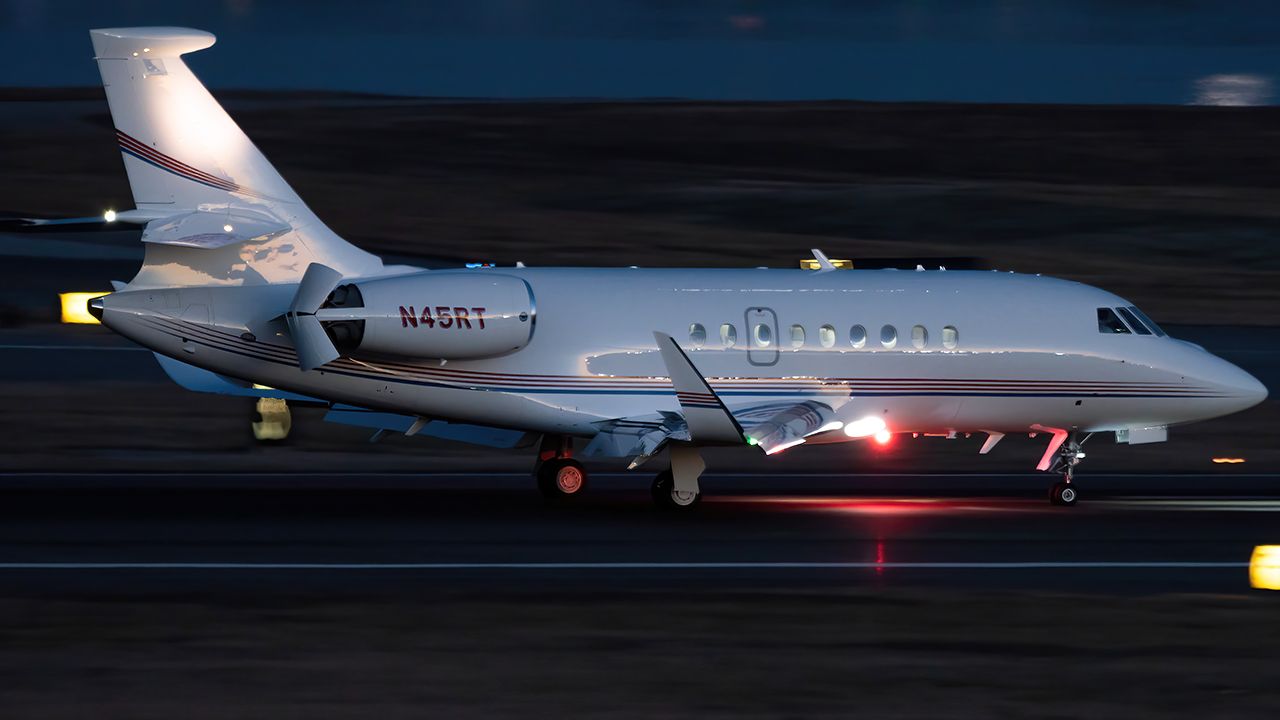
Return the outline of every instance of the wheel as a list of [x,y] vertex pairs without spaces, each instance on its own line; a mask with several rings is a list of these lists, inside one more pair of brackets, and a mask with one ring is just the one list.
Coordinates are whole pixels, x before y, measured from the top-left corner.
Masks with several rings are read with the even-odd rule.
[[1053,485],[1050,492],[1050,500],[1052,504],[1063,506],[1071,506],[1077,503],[1079,494],[1075,487],[1065,482],[1058,482]]
[[656,476],[651,487],[651,494],[656,505],[661,508],[668,509],[679,509],[690,508],[697,505],[701,499],[700,492],[680,492],[675,489],[673,473],[667,469]]
[[550,499],[560,499],[580,496],[585,492],[588,481],[588,473],[582,464],[572,459],[563,458],[550,460],[541,464],[537,471],[538,486],[543,495]]

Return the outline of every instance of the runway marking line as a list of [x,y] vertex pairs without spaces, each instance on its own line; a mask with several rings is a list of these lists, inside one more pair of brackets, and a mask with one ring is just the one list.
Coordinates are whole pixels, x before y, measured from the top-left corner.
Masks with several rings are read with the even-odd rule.
[[[237,478],[332,478],[369,477],[438,479],[442,478],[487,477],[496,478],[511,477],[528,478],[529,472],[507,471],[486,472],[480,471],[436,472],[383,471],[361,472],[348,471],[318,472],[236,472],[226,471],[204,472],[130,472],[112,471],[100,472],[8,471],[0,473],[0,478],[47,477],[79,478],[84,479],[125,477],[142,479],[174,477],[198,479]],[[865,479],[870,478],[914,478],[923,479],[945,477],[974,478],[1043,478],[1044,474],[1032,473],[791,473],[786,474],[764,473],[720,473],[708,472],[702,477],[714,479],[829,478]],[[1280,473],[1251,473],[1218,472],[1214,473],[1114,473],[1089,475],[1092,480],[1104,480],[1110,478],[1163,478],[1184,479],[1207,478],[1280,478]],[[645,473],[627,472],[593,472],[592,477],[627,478],[643,477]]]
[[1058,569],[1248,569],[1250,562],[1182,561],[1034,561],[1030,562],[690,562],[506,562],[484,563],[462,562],[386,563],[253,562],[0,562],[0,570],[291,570],[387,570],[418,571],[483,570],[638,570],[843,569],[962,569],[1013,570]]
[[84,345],[28,344],[6,344],[0,346],[0,350],[49,350],[108,351],[149,352],[145,347],[127,347]]

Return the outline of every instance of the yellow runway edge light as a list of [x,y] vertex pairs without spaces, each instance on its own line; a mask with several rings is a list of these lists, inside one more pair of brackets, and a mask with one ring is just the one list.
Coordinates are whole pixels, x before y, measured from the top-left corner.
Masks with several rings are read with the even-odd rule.
[[1280,545],[1260,545],[1255,547],[1250,562],[1249,574],[1251,587],[1258,589],[1280,590]]
[[100,324],[99,320],[88,312],[87,303],[90,299],[110,294],[106,290],[96,292],[75,292],[59,293],[61,308],[61,322],[65,324]]

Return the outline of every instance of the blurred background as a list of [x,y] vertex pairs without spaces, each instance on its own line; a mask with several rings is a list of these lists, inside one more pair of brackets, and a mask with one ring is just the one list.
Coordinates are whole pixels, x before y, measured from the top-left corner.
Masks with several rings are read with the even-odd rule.
[[[583,552],[642,559],[678,540],[677,557],[755,558],[928,559],[1241,560],[1275,532],[1280,465],[1280,253],[1280,4],[1268,2],[1038,0],[874,1],[474,0],[463,2],[288,0],[0,0],[0,418],[0,562],[39,550],[54,558],[160,556],[438,559],[471,552],[486,560]],[[104,291],[135,273],[142,255],[137,232],[110,225],[30,224],[29,218],[75,218],[133,206],[86,30],[129,25],[183,25],[215,32],[217,45],[186,60],[310,206],[343,237],[392,260],[443,268],[469,262],[591,265],[793,267],[815,247],[864,268],[926,265],[1050,274],[1101,286],[1133,301],[1169,330],[1247,369],[1273,390],[1268,402],[1238,415],[1171,431],[1169,443],[1129,447],[1095,439],[1080,477],[1108,499],[1069,517],[1042,515],[1043,478],[1031,473],[1044,441],[1010,437],[990,456],[977,456],[981,438],[896,440],[886,448],[828,445],[771,459],[712,453],[710,482],[725,500],[689,523],[648,515],[644,479],[603,479],[601,496],[583,509],[545,509],[526,478],[532,454],[393,437],[371,447],[366,431],[321,423],[322,408],[290,407],[288,434],[249,399],[190,393],[169,382],[151,356],[98,326],[62,323],[58,293]],[[1007,582],[962,573],[811,576],[804,582],[744,571],[721,583],[680,575],[408,579],[165,576],[63,580],[0,570],[0,664],[26,679],[0,690],[4,705],[71,717],[115,707],[128,717],[227,716],[189,701],[229,692],[274,708],[316,707],[333,716],[447,707],[449,717],[538,714],[514,698],[555,699],[547,708],[640,717],[700,710],[703,716],[935,713],[938,704],[990,714],[1097,716],[1120,707],[1166,717],[1228,709],[1241,718],[1279,713],[1275,602],[1250,593],[1241,568],[1221,567],[1222,575],[1052,572]],[[1121,494],[1213,496],[1200,505],[1124,504]],[[157,683],[137,680],[149,652],[174,660]],[[691,667],[722,666],[719,683],[690,680]],[[871,498],[916,493],[908,502],[827,499],[859,491]]]
[[95,85],[98,80],[83,38],[84,28],[166,23],[203,28],[220,36],[218,52],[191,60],[209,85],[226,88],[331,90],[418,96],[491,99],[563,98],[745,100],[827,100],[1160,104],[1267,104],[1279,69],[1280,9],[1266,1],[1139,0],[1121,3],[1086,0],[868,0],[864,2],[759,0],[714,0],[690,3],[661,0],[475,0],[469,3],[372,0],[354,5],[336,0],[196,0],[179,4],[160,0],[121,0],[107,4],[90,0],[5,0],[6,23],[0,37],[10,57],[0,72],[0,85],[29,86]]

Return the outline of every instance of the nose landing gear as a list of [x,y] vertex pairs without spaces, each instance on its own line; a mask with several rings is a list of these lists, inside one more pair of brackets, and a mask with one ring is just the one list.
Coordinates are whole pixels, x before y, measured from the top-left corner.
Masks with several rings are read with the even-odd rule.
[[1091,433],[1078,440],[1074,431],[1058,450],[1049,471],[1061,473],[1063,480],[1052,485],[1049,492],[1049,499],[1051,504],[1061,506],[1074,506],[1079,498],[1078,490],[1072,485],[1075,467],[1087,456],[1082,449],[1083,444],[1091,437]]

